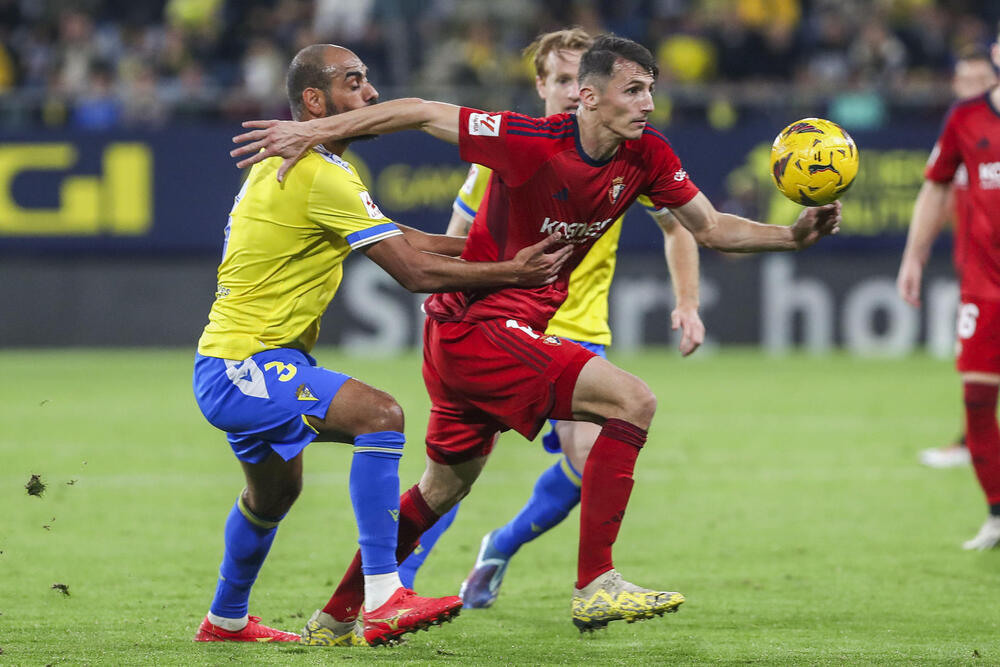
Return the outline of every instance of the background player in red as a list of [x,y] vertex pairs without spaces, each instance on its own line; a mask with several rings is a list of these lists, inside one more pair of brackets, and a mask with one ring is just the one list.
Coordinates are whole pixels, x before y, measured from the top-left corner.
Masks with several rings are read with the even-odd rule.
[[[448,293],[432,297],[425,303],[424,378],[433,403],[427,438],[428,463],[417,489],[424,504],[406,522],[421,533],[471,490],[500,431],[513,429],[532,440],[548,418],[592,421],[603,426],[582,473],[580,546],[572,618],[581,631],[602,627],[617,619],[637,620],[676,609],[684,601],[680,593],[653,591],[626,582],[613,567],[612,551],[633,485],[632,472],[655,411],[656,399],[645,382],[577,345],[541,333],[565,296],[569,274],[589,248],[640,194],[647,194],[655,206],[668,208],[703,246],[742,252],[801,249],[838,230],[840,203],[804,210],[793,226],[766,225],[717,211],[691,181],[665,137],[647,124],[657,69],[649,50],[628,39],[600,36],[580,60],[580,111],[537,119],[510,112],[490,113],[417,99],[402,99],[308,123],[255,121],[244,124],[255,129],[234,139],[247,144],[232,151],[243,167],[276,154],[289,158],[280,175],[312,144],[333,138],[418,129],[459,145],[462,159],[494,169],[487,198],[472,226],[462,257],[471,260],[505,257],[532,240],[558,229],[575,249],[559,280],[547,288],[486,290]],[[324,611],[339,619],[364,598],[357,558]],[[405,556],[418,538],[400,531],[399,556]]]
[[[982,95],[999,82],[988,49],[976,48],[960,55],[955,64],[952,82],[952,89],[956,100],[964,100]],[[964,429],[957,438],[946,446],[922,450],[919,456],[921,463],[934,468],[947,468],[968,465],[970,460]],[[952,201],[947,209],[953,212],[952,218],[965,208],[968,189],[968,175],[964,165],[960,165],[952,182]]]
[[[967,193],[958,202],[954,257],[960,283],[960,303],[957,324],[958,349],[957,366],[963,385],[966,422],[966,440],[975,470],[989,507],[989,514],[977,535],[962,545],[969,550],[994,548],[1000,541],[1000,431],[996,415],[998,387],[1000,383],[1000,254],[997,250],[997,226],[1000,221],[1000,87],[995,86],[984,95],[956,103],[949,113],[928,161],[923,184],[917,198],[897,280],[899,293],[910,305],[919,306],[922,274],[934,240],[948,217],[950,185],[963,164],[968,177]],[[1000,46],[995,43],[992,48],[993,64],[1000,64]]]

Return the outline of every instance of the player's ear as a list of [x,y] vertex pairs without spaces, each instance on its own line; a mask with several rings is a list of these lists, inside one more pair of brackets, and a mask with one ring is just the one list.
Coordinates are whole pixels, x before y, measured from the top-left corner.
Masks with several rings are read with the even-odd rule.
[[536,90],[539,96],[543,100],[545,100],[545,79],[540,75],[536,75],[535,81],[536,83]]
[[302,99],[304,108],[309,112],[311,116],[319,118],[326,116],[325,99],[318,89],[309,87],[302,90]]
[[580,104],[583,108],[591,111],[595,109],[599,100],[599,92],[590,80],[582,83],[579,90]]

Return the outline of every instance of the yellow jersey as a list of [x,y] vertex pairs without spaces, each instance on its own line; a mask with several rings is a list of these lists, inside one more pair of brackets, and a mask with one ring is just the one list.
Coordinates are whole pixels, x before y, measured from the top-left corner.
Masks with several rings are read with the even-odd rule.
[[349,252],[403,232],[381,213],[352,165],[319,145],[300,160],[280,184],[275,177],[282,158],[272,157],[254,165],[237,197],[230,214],[222,260],[218,269],[218,286],[208,323],[199,341],[198,352],[204,356],[241,360],[264,350],[287,347],[309,352],[317,341],[321,318],[341,283],[343,262]]
[[[616,262],[616,257],[622,222],[620,217],[595,243],[571,274],[566,299],[549,322],[546,333],[578,341],[610,346],[612,336],[608,321],[608,299]],[[492,171],[483,165],[472,164],[468,175],[453,204],[453,210],[467,221],[472,222],[485,195]],[[645,195],[639,197],[638,201],[652,215],[659,211]]]

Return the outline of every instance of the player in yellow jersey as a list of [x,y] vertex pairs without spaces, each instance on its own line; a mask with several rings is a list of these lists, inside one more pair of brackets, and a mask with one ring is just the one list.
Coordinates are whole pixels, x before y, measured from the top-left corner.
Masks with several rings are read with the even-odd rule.
[[[451,619],[462,606],[458,597],[424,598],[401,586],[397,570],[397,537],[415,531],[429,510],[417,486],[399,496],[398,463],[404,444],[402,411],[391,395],[318,365],[309,354],[317,339],[321,317],[342,280],[342,262],[351,250],[360,250],[411,291],[445,291],[476,286],[540,285],[552,282],[568,255],[569,248],[547,253],[558,240],[556,234],[506,262],[480,263],[458,260],[463,240],[424,233],[394,223],[382,214],[353,167],[341,157],[349,142],[345,140],[314,147],[303,159],[299,168],[280,185],[274,177],[281,160],[264,160],[252,168],[230,214],[216,296],[195,360],[194,389],[199,406],[210,423],[224,431],[246,477],[246,486],[229,514],[225,528],[225,549],[215,596],[195,638],[199,641],[300,641],[299,635],[269,628],[247,613],[250,591],[281,522],[302,488],[303,450],[313,441],[351,442],[354,446],[349,488],[358,528],[366,598],[343,623],[332,623],[322,609],[313,614],[301,638],[302,643],[326,645],[380,644],[395,641],[400,635]],[[294,118],[304,120],[328,116],[377,102],[377,92],[368,81],[364,64],[351,51],[333,45],[313,45],[298,52],[288,71],[288,94]]]
[[[463,584],[460,593],[466,608],[489,608],[497,596],[509,560],[521,546],[558,524],[579,503],[582,468],[601,427],[589,422],[553,421],[553,430],[542,438],[546,450],[565,455],[539,477],[532,496],[516,518],[484,536],[475,566]],[[623,220],[619,219],[597,242],[571,274],[567,298],[550,321],[546,333],[573,340],[602,356],[612,339],[608,321],[608,298],[616,261],[616,253]],[[704,338],[704,327],[698,314],[698,250],[692,234],[675,221],[667,209],[657,210],[649,199],[642,195],[639,200],[663,231],[666,255],[677,305],[671,316],[673,329],[682,329],[680,351],[685,357],[696,350]],[[579,102],[577,71],[581,54],[592,44],[590,35],[578,28],[544,34],[525,50],[534,59],[537,92],[545,104],[545,116],[575,111]],[[490,168],[473,164],[455,201],[447,234],[466,236],[493,174]],[[416,573],[435,542],[454,519],[457,506],[421,537],[422,546],[399,567],[403,582],[411,586]]]

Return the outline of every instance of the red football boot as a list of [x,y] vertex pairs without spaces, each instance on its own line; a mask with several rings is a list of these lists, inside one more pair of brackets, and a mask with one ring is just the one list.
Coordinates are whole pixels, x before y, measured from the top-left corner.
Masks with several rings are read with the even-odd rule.
[[233,632],[212,624],[207,616],[200,625],[193,641],[226,641],[249,642],[298,642],[300,638],[297,634],[282,631],[260,624],[261,618],[256,616],[249,616],[248,624],[241,630]]
[[404,634],[424,629],[450,621],[459,614],[462,604],[461,598],[457,596],[448,596],[440,598],[428,598],[419,596],[411,590],[399,587],[383,605],[372,611],[363,613],[364,639],[372,646],[394,643]]

